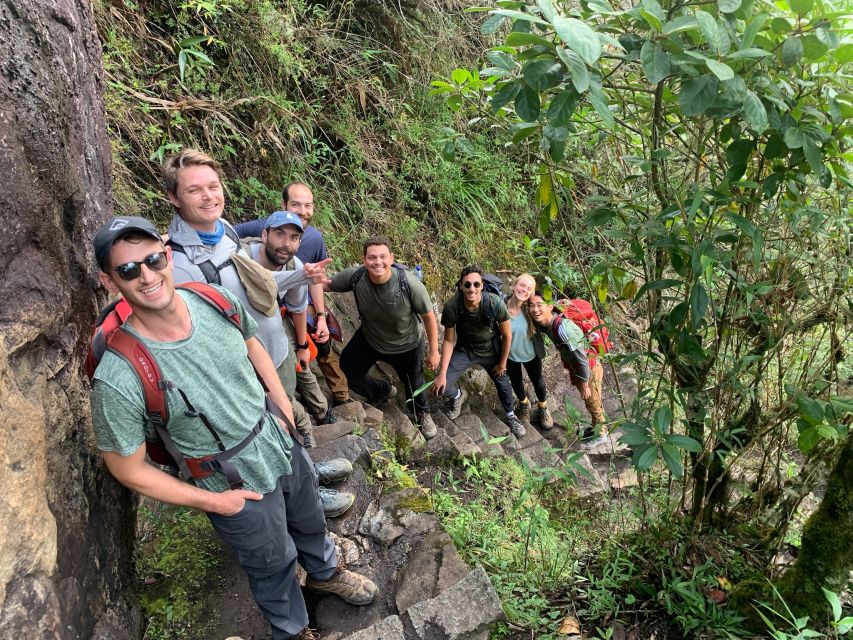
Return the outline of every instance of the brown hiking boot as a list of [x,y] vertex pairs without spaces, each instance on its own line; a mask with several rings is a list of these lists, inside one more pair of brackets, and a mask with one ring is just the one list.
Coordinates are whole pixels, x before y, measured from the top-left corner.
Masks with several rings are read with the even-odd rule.
[[369,579],[346,569],[343,563],[338,563],[337,571],[330,579],[323,581],[318,581],[309,576],[306,580],[306,587],[315,591],[331,593],[338,596],[347,603],[358,606],[367,605],[374,601],[378,590],[375,584]]
[[298,634],[292,637],[292,640],[320,640],[320,635],[315,631],[307,627]]

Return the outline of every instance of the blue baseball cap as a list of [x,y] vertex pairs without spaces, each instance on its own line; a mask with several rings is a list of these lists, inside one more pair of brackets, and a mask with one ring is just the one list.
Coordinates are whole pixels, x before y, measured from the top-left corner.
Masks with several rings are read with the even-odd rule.
[[276,228],[289,224],[296,226],[300,231],[304,231],[303,225],[301,219],[294,213],[287,211],[276,211],[270,215],[265,224],[263,229]]

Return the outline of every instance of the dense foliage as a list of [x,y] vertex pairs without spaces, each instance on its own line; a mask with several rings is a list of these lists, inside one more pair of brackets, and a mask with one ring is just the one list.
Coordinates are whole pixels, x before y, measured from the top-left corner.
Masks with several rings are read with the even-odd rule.
[[[782,539],[800,502],[827,473],[842,483],[849,476],[850,368],[845,359],[853,315],[850,296],[850,172],[853,102],[846,69],[853,55],[847,7],[809,0],[773,4],[738,0],[691,2],[644,0],[630,7],[594,0],[575,5],[539,0],[534,4],[499,0],[482,25],[482,32],[499,34],[499,44],[486,52],[486,66],[478,71],[460,69],[434,86],[453,109],[476,118],[467,131],[498,130],[508,145],[526,148],[533,157],[529,170],[538,178],[542,234],[557,220],[596,228],[601,259],[584,276],[588,291],[602,303],[621,298],[641,306],[649,326],[644,350],[623,356],[640,368],[642,385],[621,439],[632,448],[636,468],[647,471],[659,459],[685,488],[681,500],[699,526],[749,523],[770,550]],[[821,616],[825,605],[821,586],[844,587],[853,559],[849,553],[852,510],[847,489],[828,493],[802,550],[801,563],[812,553],[823,556],[798,575],[797,602],[800,612]],[[795,587],[783,582],[787,597],[794,597]],[[791,457],[794,441],[802,454]],[[464,146],[464,130],[454,142]]]

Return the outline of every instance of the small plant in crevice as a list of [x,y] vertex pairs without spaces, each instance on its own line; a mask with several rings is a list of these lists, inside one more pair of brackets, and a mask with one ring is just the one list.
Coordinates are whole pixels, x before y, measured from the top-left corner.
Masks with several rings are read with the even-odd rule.
[[150,542],[143,544],[137,554],[138,597],[145,616],[145,640],[190,640],[197,637],[213,619],[203,615],[203,599],[209,592],[212,585],[217,585],[222,564],[222,546],[204,513],[192,510],[161,505],[155,510],[140,507],[139,517],[144,519],[152,534]]

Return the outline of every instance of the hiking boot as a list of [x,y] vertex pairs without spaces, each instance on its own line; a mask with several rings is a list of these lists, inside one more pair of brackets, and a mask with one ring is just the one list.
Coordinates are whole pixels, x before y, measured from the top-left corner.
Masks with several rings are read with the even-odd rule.
[[537,410],[536,419],[542,429],[548,430],[554,428],[554,422],[550,412],[547,407],[538,407]]
[[324,514],[328,518],[338,517],[344,513],[354,504],[355,498],[354,494],[346,492],[341,492],[324,487],[319,487],[319,494]]
[[312,431],[302,431],[298,433],[302,436],[303,442],[303,449],[311,449],[317,446],[314,436]]
[[515,405],[514,410],[515,414],[521,418],[527,418],[529,414],[531,404],[530,403],[529,399],[525,399],[525,401],[517,401]]
[[334,458],[315,462],[314,467],[315,471],[321,484],[329,484],[341,481],[345,479],[351,475],[353,471],[352,463],[346,458]]
[[320,640],[320,635],[315,631],[307,627],[298,634],[292,637],[292,640]]
[[323,581],[315,580],[309,575],[304,586],[315,591],[330,593],[336,595],[349,604],[358,606],[367,605],[374,601],[378,590],[375,584],[367,578],[344,568],[343,563],[339,563],[337,571],[330,579]]
[[398,392],[397,388],[393,385],[389,385],[389,388],[387,392],[379,397],[375,400],[374,404],[380,404],[384,402],[395,398]]
[[513,435],[517,438],[522,438],[526,433],[526,429],[522,423],[517,416],[514,415],[505,417],[505,422],[509,427]]
[[429,440],[437,435],[437,428],[430,414],[423,414],[417,419],[421,433],[426,440]]
[[463,405],[468,395],[465,389],[461,389],[459,397],[451,400],[446,414],[449,419],[454,420],[459,417]]
[[581,447],[585,450],[590,450],[609,442],[606,428],[602,425],[600,434],[598,437],[594,437],[594,432],[589,436],[582,439]]
[[332,410],[332,406],[329,406],[325,414],[321,414],[315,417],[316,424],[319,425],[333,424],[336,423],[337,419]]

